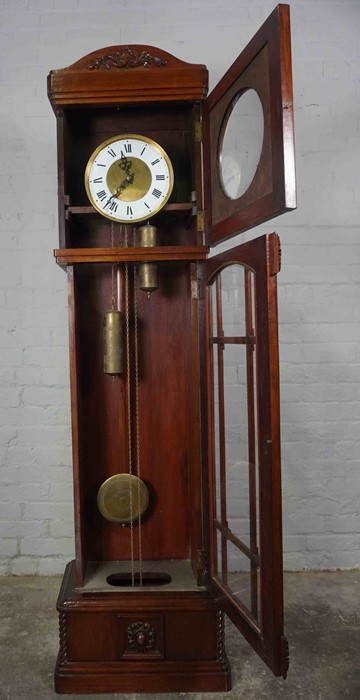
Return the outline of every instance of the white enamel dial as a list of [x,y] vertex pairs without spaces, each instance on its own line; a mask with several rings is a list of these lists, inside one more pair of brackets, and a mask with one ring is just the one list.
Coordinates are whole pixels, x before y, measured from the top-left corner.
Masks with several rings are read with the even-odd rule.
[[94,152],[89,159],[85,173],[85,185],[87,194],[91,203],[97,211],[106,217],[115,221],[127,223],[145,220],[157,213],[166,203],[172,192],[174,180],[173,170],[170,159],[164,150],[153,140],[144,136],[133,134],[125,134],[116,136],[103,142]]

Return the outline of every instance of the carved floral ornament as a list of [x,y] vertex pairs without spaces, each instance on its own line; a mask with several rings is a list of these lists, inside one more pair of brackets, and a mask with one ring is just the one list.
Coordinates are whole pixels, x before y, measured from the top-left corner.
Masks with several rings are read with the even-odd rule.
[[137,52],[129,47],[125,47],[122,51],[117,51],[114,55],[106,54],[95,59],[89,64],[88,68],[91,70],[98,69],[102,66],[105,70],[109,70],[113,68],[123,69],[134,68],[141,66],[147,68],[151,66],[159,67],[167,65],[167,61],[157,56],[153,56],[146,51]]
[[148,623],[140,621],[139,622],[135,622],[130,625],[127,630],[127,637],[130,648],[139,652],[143,652],[151,650],[155,647],[156,635],[155,629]]

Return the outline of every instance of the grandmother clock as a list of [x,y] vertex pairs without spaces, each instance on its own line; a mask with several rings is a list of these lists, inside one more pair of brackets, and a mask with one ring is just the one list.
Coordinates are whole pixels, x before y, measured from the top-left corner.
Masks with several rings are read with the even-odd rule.
[[58,144],[60,248],[55,251],[56,262],[67,269],[69,299],[70,361],[75,514],[76,559],[67,566],[58,600],[60,620],[60,649],[55,675],[56,690],[61,693],[121,692],[224,691],[230,688],[230,671],[224,648],[224,614],[228,615],[275,675],[287,676],[288,648],[283,629],[279,400],[276,279],[280,266],[279,238],[274,232],[213,256],[211,247],[295,206],[289,6],[278,6],[208,97],[206,67],[186,63],[159,49],[147,46],[116,46],[97,51],[49,75],[49,97],[57,118]]

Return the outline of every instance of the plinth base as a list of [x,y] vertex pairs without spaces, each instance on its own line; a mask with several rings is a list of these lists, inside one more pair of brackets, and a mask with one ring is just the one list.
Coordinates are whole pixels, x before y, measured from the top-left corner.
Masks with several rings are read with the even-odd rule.
[[66,569],[57,605],[60,623],[60,649],[55,672],[55,688],[58,693],[192,692],[227,691],[231,686],[230,672],[224,648],[224,622],[222,613],[218,611],[211,597],[204,590],[178,591],[153,590],[136,592],[112,591],[97,593],[76,589],[74,583],[74,561]]

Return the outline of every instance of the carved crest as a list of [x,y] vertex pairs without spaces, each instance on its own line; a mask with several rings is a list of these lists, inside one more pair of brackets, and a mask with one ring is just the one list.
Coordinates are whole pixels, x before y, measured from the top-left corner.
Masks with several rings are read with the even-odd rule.
[[134,68],[142,66],[147,68],[151,66],[159,67],[167,65],[167,61],[157,56],[153,56],[146,51],[138,52],[129,47],[126,47],[120,51],[117,51],[114,55],[106,54],[97,58],[90,63],[88,67],[91,70],[98,69],[102,66],[105,70],[109,70],[113,68],[122,69]]

